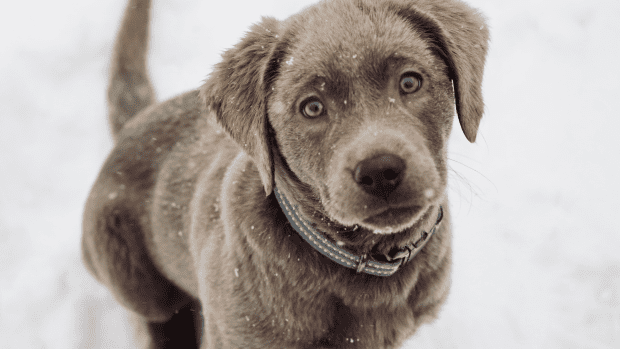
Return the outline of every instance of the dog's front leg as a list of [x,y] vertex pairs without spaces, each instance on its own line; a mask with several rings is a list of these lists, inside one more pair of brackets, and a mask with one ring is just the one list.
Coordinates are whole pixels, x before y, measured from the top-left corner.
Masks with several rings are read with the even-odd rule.
[[172,318],[165,322],[161,323],[151,322],[141,316],[134,313],[130,313],[129,317],[133,330],[135,348],[144,349],[169,348],[198,348],[200,339],[202,332],[202,315],[199,307],[192,303],[180,309]]

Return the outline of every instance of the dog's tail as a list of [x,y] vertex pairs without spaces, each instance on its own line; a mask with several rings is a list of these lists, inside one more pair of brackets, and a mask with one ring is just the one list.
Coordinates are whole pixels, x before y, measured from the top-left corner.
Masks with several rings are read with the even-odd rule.
[[129,0],[115,44],[112,58],[109,84],[107,92],[109,120],[114,138],[116,138],[123,125],[141,110],[155,101],[154,91],[148,76],[146,60],[148,48],[149,23],[151,0]]

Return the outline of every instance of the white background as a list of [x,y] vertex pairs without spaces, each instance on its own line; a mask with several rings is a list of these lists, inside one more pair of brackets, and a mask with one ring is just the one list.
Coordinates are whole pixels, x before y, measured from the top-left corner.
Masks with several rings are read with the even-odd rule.
[[[424,326],[405,348],[620,348],[620,137],[620,18],[619,0],[477,0],[468,2],[488,15],[492,38],[484,83],[486,110],[476,145],[467,142],[456,123],[451,140],[451,174],[450,191],[454,221],[454,266],[452,293],[437,322]],[[79,249],[81,217],[84,200],[112,144],[107,126],[104,88],[112,44],[125,4],[120,0],[9,1],[0,12],[0,348],[108,348],[131,347],[123,311],[87,273],[81,263]],[[263,14],[283,19],[307,5],[310,1],[272,0],[238,0],[214,1],[155,0],[150,66],[160,101],[200,85],[223,50],[235,44],[245,30]]]

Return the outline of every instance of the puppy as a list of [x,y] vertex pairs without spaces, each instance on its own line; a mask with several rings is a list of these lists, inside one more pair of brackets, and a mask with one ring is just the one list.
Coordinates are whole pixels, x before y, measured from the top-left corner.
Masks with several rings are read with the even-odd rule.
[[239,44],[226,52],[202,87],[156,105],[145,64],[150,0],[130,0],[116,43],[108,95],[115,146],[105,162],[86,203],[83,224],[83,258],[88,269],[133,314],[140,347],[263,348],[398,348],[420,325],[435,318],[448,293],[451,257],[451,232],[447,196],[447,146],[455,109],[465,136],[473,143],[483,111],[481,84],[489,34],[482,15],[458,0],[327,0],[319,3],[282,22],[267,17],[252,27]]

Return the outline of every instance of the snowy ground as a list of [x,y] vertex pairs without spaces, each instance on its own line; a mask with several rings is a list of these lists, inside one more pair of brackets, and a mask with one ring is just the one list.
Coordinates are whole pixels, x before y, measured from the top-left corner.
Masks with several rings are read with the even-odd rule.
[[[487,14],[493,33],[484,86],[487,107],[476,145],[468,144],[456,124],[451,142],[451,194],[455,229],[453,286],[450,298],[438,321],[425,327],[407,344],[406,348],[620,348],[620,183],[620,150],[618,101],[620,97],[620,2],[616,0],[477,0],[469,2]],[[110,348],[131,347],[123,311],[85,271],[79,257],[81,213],[85,197],[111,145],[105,116],[104,91],[109,53],[124,4],[124,0],[41,0],[3,4],[0,18],[0,348]],[[233,45],[248,26],[264,14],[283,19],[306,5],[308,1],[272,0],[228,0],[213,6],[214,1],[155,0],[152,47],[150,65],[160,100],[199,85],[222,50]]]

